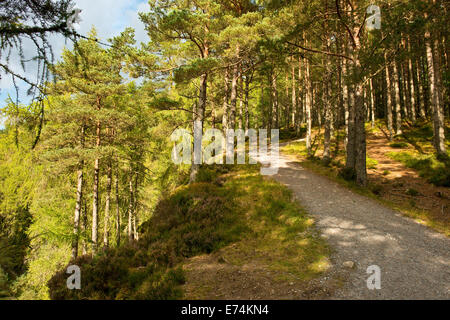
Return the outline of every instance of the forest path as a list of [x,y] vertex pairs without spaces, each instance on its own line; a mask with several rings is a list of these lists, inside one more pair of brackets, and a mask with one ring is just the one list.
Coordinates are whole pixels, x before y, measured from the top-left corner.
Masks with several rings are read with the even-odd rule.
[[[305,169],[291,156],[280,154],[279,172],[271,177],[289,187],[301,204],[315,218],[317,226],[332,248],[333,272],[348,272],[348,281],[330,298],[335,299],[450,299],[450,239],[366,197],[359,195],[328,179]],[[367,286],[367,266],[376,265],[381,268],[381,289],[369,290]],[[347,260],[355,263],[354,269],[350,270],[342,266]]]

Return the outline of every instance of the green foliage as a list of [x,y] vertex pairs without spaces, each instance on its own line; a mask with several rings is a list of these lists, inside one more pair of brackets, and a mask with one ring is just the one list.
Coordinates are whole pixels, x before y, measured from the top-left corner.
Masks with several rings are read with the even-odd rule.
[[7,274],[3,271],[2,267],[0,265],[0,299],[9,297],[11,295],[10,291],[8,278]]
[[206,72],[218,66],[218,61],[213,58],[205,58],[201,59],[196,59],[190,62],[190,64],[181,66],[175,71],[174,80],[177,82],[189,81],[199,77]]
[[369,188],[372,193],[376,195],[381,195],[381,194],[383,191],[383,186],[378,184],[373,184],[369,185]]
[[409,145],[407,143],[401,142],[392,142],[394,143],[390,143],[389,146],[393,148],[405,148]]
[[239,238],[246,228],[239,220],[238,210],[234,202],[232,193],[224,193],[223,189],[215,185],[207,183],[199,183],[181,187],[169,197],[159,202],[151,219],[141,225],[141,237],[139,241],[116,249],[109,249],[94,257],[86,256],[80,257],[70,263],[80,266],[82,274],[82,290],[67,290],[66,283],[67,276],[64,269],[60,271],[49,280],[50,296],[53,299],[176,299],[181,295],[178,285],[184,282],[182,271],[176,267],[184,258],[203,253],[210,253]]
[[401,162],[408,167],[417,170],[420,176],[425,178],[431,183],[440,186],[450,187],[450,161],[443,159],[445,161],[439,161],[435,155],[424,155],[414,152],[390,152],[386,154],[393,159]]
[[349,181],[354,181],[356,178],[356,173],[354,169],[353,168],[343,167],[339,172],[339,176],[343,178],[344,180]]
[[378,165],[378,161],[375,159],[368,157],[366,157],[366,167],[369,169],[376,169],[377,165]]
[[408,195],[412,196],[416,196],[420,195],[420,192],[415,189],[411,188],[408,188],[405,193]]

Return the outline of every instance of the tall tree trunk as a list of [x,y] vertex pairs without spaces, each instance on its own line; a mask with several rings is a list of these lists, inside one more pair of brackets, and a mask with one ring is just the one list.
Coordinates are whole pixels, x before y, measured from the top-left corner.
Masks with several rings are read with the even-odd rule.
[[387,55],[385,52],[385,65],[386,86],[387,108],[386,113],[387,127],[389,135],[389,140],[392,140],[393,134],[393,110],[392,105],[393,107],[392,100],[392,84],[390,76],[389,64],[387,60]]
[[228,129],[229,121],[229,111],[228,98],[229,90],[228,86],[229,80],[229,72],[228,67],[225,71],[224,84],[224,88],[223,107],[222,126],[224,130]]
[[111,194],[112,172],[112,168],[111,161],[108,161],[107,170],[106,192],[105,206],[104,221],[104,234],[103,243],[105,248],[109,248],[109,218],[110,206]]
[[408,61],[408,80],[410,96],[411,110],[411,119],[414,123],[416,120],[416,114],[417,106],[415,96],[414,75],[413,65],[411,56],[412,54],[410,41],[408,38],[408,50],[409,54]]
[[237,91],[238,83],[239,71],[238,64],[235,64],[233,68],[232,80],[231,84],[230,105],[229,125],[230,129],[235,129],[236,127],[236,123]]
[[[330,148],[332,132],[333,113],[331,107],[329,99],[330,71],[330,57],[327,55],[325,58],[325,73],[323,91],[323,99],[325,118],[324,144],[323,159],[325,161],[329,161],[330,157]],[[330,43],[329,36],[327,36],[327,41],[324,47],[326,51],[330,51]],[[324,25],[327,27],[327,24]]]
[[239,99],[239,110],[238,127],[239,129],[243,129],[243,121],[244,113],[243,98],[244,100],[243,93],[244,89],[243,88],[243,81],[242,74],[239,79],[240,96],[238,93]]
[[86,234],[88,227],[88,216],[87,203],[86,199],[83,199],[83,205],[81,213],[82,217],[82,222],[81,227],[83,236],[82,245],[82,254],[85,255],[87,254],[88,248],[87,242],[86,239]]
[[128,214],[128,226],[127,224],[128,232],[128,242],[132,242],[134,238],[133,229],[133,215],[134,203],[133,205],[134,199],[133,181],[132,176],[132,171],[130,171],[129,184],[129,195]]
[[[195,111],[193,116],[194,120],[194,140],[201,141],[202,130],[203,126],[204,114],[206,105],[207,83],[207,74],[203,74],[201,77],[200,85],[199,102],[195,109]],[[195,183],[197,176],[200,166],[201,156],[202,158],[201,149],[201,145],[197,144],[194,144],[194,157],[192,158],[192,162],[190,176],[190,183]]]
[[289,72],[285,72],[285,97],[284,101],[286,101],[286,103],[284,105],[284,111],[283,115],[284,121],[284,125],[287,130],[289,130],[290,116],[290,103],[288,102],[289,100]]
[[245,132],[247,133],[250,127],[250,123],[249,106],[249,99],[250,81],[250,77],[247,75],[245,78],[244,100],[245,114]]
[[[78,249],[79,235],[80,227],[79,229],[83,194],[82,195],[83,185],[83,172],[84,162],[85,161],[81,160],[78,166],[77,175],[77,186],[76,201],[74,217],[73,235],[72,244],[72,254],[71,258],[74,259],[78,256]],[[81,148],[84,148],[85,132],[85,128],[84,125],[81,126],[80,141]]]
[[292,62],[291,71],[291,75],[292,79],[291,80],[292,87],[291,100],[291,121],[295,129],[296,129],[296,121],[298,121],[297,116],[296,118],[297,106],[296,87],[295,70],[295,66]]
[[417,86],[418,96],[417,94],[418,99],[419,115],[422,119],[426,119],[425,105],[425,101],[424,103],[425,98],[424,93],[423,84],[421,76],[420,60],[419,56],[416,61],[416,77],[413,79],[417,79]]
[[277,77],[275,71],[272,72],[272,77],[271,81],[272,81],[271,85],[272,103],[272,128],[280,129],[279,128],[279,107],[278,100],[277,81]]
[[374,128],[375,126],[375,95],[373,83],[373,78],[371,78],[369,82],[370,90],[370,98],[371,112],[370,117],[371,123],[371,127]]
[[[98,240],[98,225],[99,191],[99,158],[97,157],[94,164],[94,174],[93,193],[93,197],[92,220],[92,251],[94,255],[97,252]],[[100,147],[101,140],[100,136],[101,130],[101,126],[100,121],[97,121],[96,130],[96,144],[97,148]]]
[[[194,140],[201,141],[201,137],[203,132],[203,125],[205,112],[206,108],[207,98],[207,87],[208,73],[206,72],[200,76],[200,82],[198,103],[194,109],[193,118]],[[192,158],[192,160],[189,183],[193,183],[196,181],[202,159],[202,149],[201,143],[196,143],[198,144],[194,144],[194,155]],[[203,59],[207,59],[209,56],[209,45],[207,41],[204,42],[202,50],[201,55]],[[209,31],[207,27],[205,27],[205,32],[207,35]]]
[[310,67],[309,62],[305,57],[305,78],[306,92],[305,101],[306,123],[307,128],[306,133],[306,145],[308,156],[311,156],[312,152],[311,147],[311,136],[312,120],[311,115],[312,89],[310,75]]
[[442,100],[443,102],[439,76],[439,68],[437,40],[432,40],[429,30],[425,34],[426,52],[428,65],[429,81],[431,97],[432,97],[431,101],[433,116],[434,144],[437,154],[447,155],[446,154],[444,124],[444,118]]
[[132,214],[133,220],[133,238],[134,240],[138,240],[139,239],[138,230],[137,232],[138,220],[138,207],[139,203],[138,198],[138,174],[136,171],[134,185],[134,190],[133,209],[133,216]]
[[367,185],[366,158],[366,142],[365,123],[366,113],[363,98],[363,82],[362,69],[360,59],[361,48],[360,35],[360,23],[357,15],[358,9],[358,3],[353,3],[352,12],[352,16],[354,24],[353,31],[349,31],[349,34],[352,39],[352,49],[351,53],[352,61],[352,76],[354,87],[354,104],[350,103],[349,114],[349,134],[347,148],[347,152],[346,167],[354,170],[356,175],[356,183],[363,186]]
[[[343,59],[342,66],[342,80],[343,96],[344,118],[345,134],[344,143],[344,147],[346,151],[347,149],[348,140],[349,130],[348,132],[349,124],[349,113],[350,95],[347,77],[348,77],[347,59]],[[345,46],[344,44],[344,48],[343,52],[345,52]]]
[[402,134],[402,128],[401,130],[402,120],[401,110],[400,91],[399,86],[400,80],[396,61],[394,61],[393,64],[393,79],[395,95],[395,112],[396,118],[395,134],[398,135]]
[[116,212],[116,244],[118,248],[120,246],[121,238],[121,226],[120,207],[119,188],[119,172],[117,168],[116,178],[115,179],[115,184]]

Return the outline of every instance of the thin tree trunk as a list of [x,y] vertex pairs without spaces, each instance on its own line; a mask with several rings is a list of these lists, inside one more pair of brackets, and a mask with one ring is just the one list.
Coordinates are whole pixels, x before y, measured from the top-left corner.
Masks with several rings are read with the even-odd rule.
[[272,128],[280,129],[279,128],[279,111],[278,98],[277,83],[277,79],[276,74],[273,70],[272,75],[272,83],[271,87],[272,101]]
[[312,152],[311,147],[311,131],[312,125],[311,112],[312,90],[310,75],[310,69],[309,62],[305,57],[305,77],[306,93],[305,102],[306,120],[306,124],[307,128],[306,133],[306,145],[308,156],[311,156]]
[[133,220],[133,238],[134,240],[138,240],[139,239],[138,230],[137,232],[138,220],[138,204],[139,206],[138,197],[138,173],[136,172],[135,176],[134,187],[134,191],[133,210],[133,216],[132,214]]
[[422,119],[426,119],[425,104],[425,99],[423,85],[421,76],[420,59],[419,57],[416,61],[416,75],[415,79],[417,79],[418,99],[419,114]]
[[349,102],[350,95],[348,83],[347,79],[348,75],[347,62],[344,58],[342,65],[342,79],[343,97],[344,117],[345,135],[344,142],[344,146],[345,150],[347,150],[348,138],[349,133],[348,129],[349,121]]
[[225,71],[224,86],[224,91],[225,89],[223,100],[223,109],[222,124],[223,130],[228,129],[228,125],[229,121],[228,122],[229,113],[228,96],[229,90],[228,86],[229,78],[229,74],[228,67]]
[[133,231],[133,212],[134,204],[133,206],[134,197],[133,182],[132,177],[132,173],[130,173],[129,184],[129,196],[128,215],[128,242],[132,242],[134,238]]
[[291,102],[291,121],[295,129],[296,129],[296,121],[298,121],[297,116],[296,118],[297,106],[296,87],[295,70],[295,66],[296,65],[292,64],[291,69],[291,77],[292,77],[291,81],[292,85]]
[[431,100],[433,116],[434,144],[437,153],[440,154],[446,155],[444,124],[444,119],[441,94],[441,88],[439,79],[439,68],[437,46],[437,40],[432,41],[431,39],[430,32],[427,31],[425,35],[426,51],[428,66],[430,89],[432,99]]
[[371,78],[369,82],[370,88],[370,98],[371,112],[370,117],[371,123],[371,127],[374,128],[375,126],[375,96],[373,82],[373,78]]
[[118,168],[117,170],[115,182],[115,187],[116,207],[116,244],[118,248],[120,246],[121,238],[121,227],[120,206],[119,189],[119,185]]
[[[93,193],[93,197],[92,220],[92,251],[94,255],[97,252],[98,240],[98,219],[99,197],[99,158],[96,158],[94,165],[94,174]],[[101,142],[100,137],[101,128],[100,121],[97,121],[96,130],[96,144],[97,148],[99,147]]]
[[230,105],[230,109],[229,124],[230,129],[235,129],[236,125],[236,118],[237,96],[237,89],[238,83],[239,69],[237,64],[235,64],[233,68],[232,80],[231,85]]
[[247,133],[250,127],[250,123],[249,106],[249,97],[250,83],[250,79],[248,75],[245,78],[244,100],[245,114],[245,132]]
[[414,73],[412,60],[411,55],[412,55],[411,48],[410,40],[408,38],[408,50],[409,54],[408,63],[408,80],[410,96],[411,108],[411,119],[414,123],[416,120],[416,108],[417,106],[415,98],[414,76]]
[[[78,249],[79,235],[80,227],[79,229],[83,194],[82,192],[83,188],[83,172],[84,162],[85,161],[81,160],[78,167],[77,174],[77,184],[76,203],[74,217],[73,235],[72,244],[72,254],[71,258],[73,259],[77,258],[78,254]],[[83,124],[81,127],[81,133],[80,142],[81,148],[84,148],[85,132],[85,128]]]
[[238,127],[239,129],[243,129],[243,119],[244,115],[243,96],[243,81],[242,74],[241,77],[240,76],[239,81],[240,95],[237,96],[241,97],[239,99],[239,110]]
[[112,170],[111,161],[108,161],[107,170],[106,192],[105,206],[104,221],[104,234],[103,243],[105,248],[109,248],[109,216],[110,208],[111,192],[112,174]]
[[386,112],[387,123],[387,127],[389,135],[389,140],[392,140],[393,134],[393,123],[392,92],[392,85],[390,77],[390,73],[389,66],[386,53],[385,54],[385,61],[386,67],[385,65],[386,85],[387,109]]
[[87,207],[87,203],[86,199],[83,199],[83,205],[81,215],[82,213],[82,232],[83,236],[82,245],[82,254],[85,255],[87,254],[88,248],[87,242],[86,239],[86,234],[88,227],[88,216],[87,211],[88,213]]
[[400,93],[399,84],[400,80],[396,61],[394,61],[393,66],[393,79],[395,95],[395,113],[396,117],[395,134],[398,135],[402,134],[402,128],[401,130],[402,121],[401,108]]
[[[208,73],[205,73],[200,76],[200,83],[198,104],[195,106],[193,116],[194,141],[201,141],[201,136],[203,132],[203,125],[207,99],[207,87]],[[198,173],[200,168],[200,164],[202,160],[201,143],[199,144],[194,144],[194,155],[192,158],[192,160],[189,183],[193,183],[196,181]],[[209,57],[209,44],[205,40],[201,54],[202,58],[205,59]],[[205,27],[205,33],[208,34],[209,30]]]
[[[199,98],[199,102],[195,109],[193,117],[194,123],[194,139],[201,142],[201,137],[203,125],[204,115],[206,105],[207,83],[207,74],[203,74],[201,77]],[[201,145],[195,144],[194,146],[200,149],[194,150],[194,157],[192,157],[192,162],[190,176],[190,183],[195,183],[200,166],[199,162],[201,161]]]

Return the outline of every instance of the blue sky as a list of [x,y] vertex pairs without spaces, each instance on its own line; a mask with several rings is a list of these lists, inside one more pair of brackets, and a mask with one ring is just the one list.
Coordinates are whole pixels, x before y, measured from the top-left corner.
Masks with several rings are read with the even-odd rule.
[[[136,39],[138,42],[146,42],[148,38],[143,25],[139,19],[138,12],[144,12],[149,10],[147,0],[74,0],[76,7],[82,10],[80,16],[82,20],[76,30],[82,34],[87,34],[94,25],[97,30],[99,38],[104,41],[107,39],[117,35],[127,27],[133,27],[136,31]],[[9,94],[15,98],[15,90],[11,78],[3,74],[0,83],[0,108],[5,105],[5,101]],[[36,65],[33,63],[27,63],[25,73],[22,69],[17,58],[12,54],[9,64],[9,67],[25,75],[31,79],[35,78]],[[63,37],[56,35],[49,38],[54,51],[56,61],[60,56],[61,52],[66,45],[70,47],[71,45],[70,41],[66,42]],[[25,56],[31,58],[35,53],[34,46],[24,43],[24,50]],[[20,96],[20,101],[26,104],[29,100],[25,93],[27,86],[23,84],[18,84],[21,89]],[[2,127],[0,118],[0,129]]]

